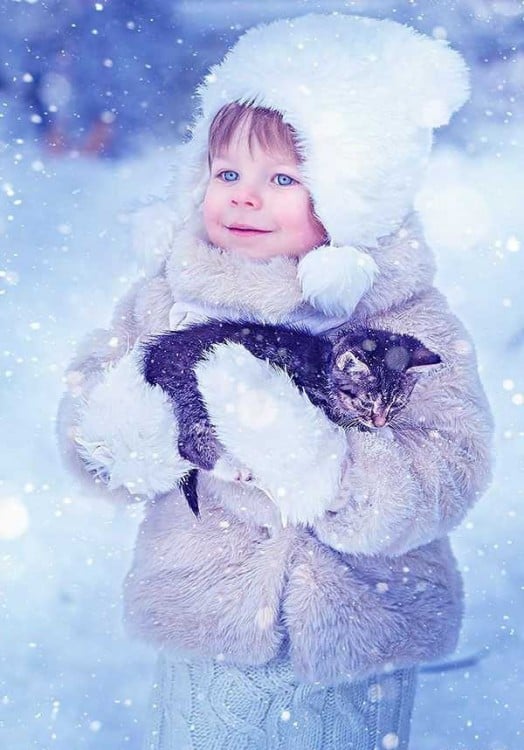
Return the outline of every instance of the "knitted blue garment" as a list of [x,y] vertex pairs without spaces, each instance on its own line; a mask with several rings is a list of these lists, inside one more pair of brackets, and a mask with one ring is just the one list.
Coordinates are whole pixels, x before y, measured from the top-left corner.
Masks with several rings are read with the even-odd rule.
[[355,682],[329,686],[299,682],[287,660],[274,660],[265,665],[252,667],[236,667],[215,660],[188,658],[164,651],[159,658],[152,696],[151,714],[143,750],[406,750],[408,746],[410,723],[416,684],[416,668],[405,669]]

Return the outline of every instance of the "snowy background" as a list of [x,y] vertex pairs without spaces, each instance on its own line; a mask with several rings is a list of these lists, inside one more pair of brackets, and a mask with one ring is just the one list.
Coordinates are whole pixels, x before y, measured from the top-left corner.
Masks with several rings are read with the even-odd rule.
[[518,0],[442,2],[321,2],[126,0],[0,0],[0,304],[2,327],[0,385],[0,749],[15,750],[139,749],[154,659],[153,649],[127,638],[121,626],[120,585],[130,560],[141,509],[120,509],[80,493],[60,464],[53,436],[56,406],[63,388],[62,373],[78,341],[90,328],[107,324],[113,304],[139,272],[128,242],[132,212],[153,195],[163,195],[172,174],[172,150],[184,133],[191,113],[191,88],[245,27],[260,20],[318,10],[335,10],[395,18],[454,43],[467,57],[473,76],[473,97],[445,133],[438,134],[433,162],[417,204],[439,263],[438,282],[475,337],[483,379],[497,420],[497,464],[493,486],[452,539],[465,578],[467,610],[458,655],[482,654],[486,657],[463,669],[422,675],[413,719],[413,750],[519,750],[524,747],[523,694],[524,571],[520,532],[524,532],[524,364],[523,241],[524,137],[523,133],[524,5]]

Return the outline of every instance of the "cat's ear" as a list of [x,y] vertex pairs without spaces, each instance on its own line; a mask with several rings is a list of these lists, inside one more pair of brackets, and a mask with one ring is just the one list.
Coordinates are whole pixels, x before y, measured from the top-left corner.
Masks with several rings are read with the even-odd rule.
[[338,370],[354,374],[368,375],[370,371],[367,365],[355,355],[353,351],[349,350],[344,350],[336,357],[335,366]]
[[429,374],[435,369],[435,365],[439,365],[442,361],[440,356],[427,348],[421,344],[410,353],[410,360],[405,372],[412,374],[421,374],[419,375]]

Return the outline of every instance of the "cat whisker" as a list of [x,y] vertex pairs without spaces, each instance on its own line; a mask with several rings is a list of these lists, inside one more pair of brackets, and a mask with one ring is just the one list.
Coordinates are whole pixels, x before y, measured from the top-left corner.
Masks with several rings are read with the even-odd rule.
[[346,429],[353,428],[351,427],[356,427],[360,424],[360,420],[357,418],[351,418],[349,419],[344,419],[342,423],[342,426]]
[[389,426],[393,426],[397,427],[408,426],[410,425],[410,420],[406,418],[405,414],[398,413],[391,416],[388,421]]

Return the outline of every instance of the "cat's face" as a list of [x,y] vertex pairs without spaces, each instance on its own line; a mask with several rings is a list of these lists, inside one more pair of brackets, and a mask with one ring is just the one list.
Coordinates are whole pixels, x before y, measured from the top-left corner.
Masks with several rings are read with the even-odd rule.
[[440,357],[428,349],[419,341],[413,337],[368,329],[363,332],[351,332],[340,337],[333,348],[331,367],[331,396],[334,408],[344,426],[362,425],[368,428],[380,428],[390,424],[395,417],[407,404],[418,379],[442,361]]

